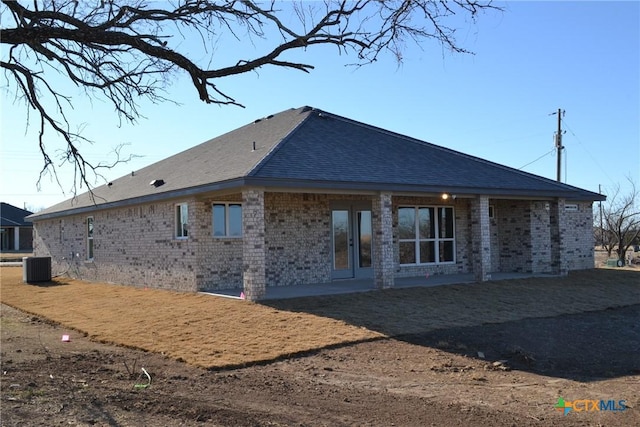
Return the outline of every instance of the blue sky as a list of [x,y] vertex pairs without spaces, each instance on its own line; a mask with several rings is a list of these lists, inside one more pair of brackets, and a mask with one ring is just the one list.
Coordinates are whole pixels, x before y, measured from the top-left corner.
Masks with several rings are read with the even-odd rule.
[[[73,92],[75,109],[71,118],[78,124],[85,124],[85,133],[95,144],[81,147],[90,160],[105,159],[117,144],[127,143],[126,152],[141,156],[104,174],[109,181],[267,115],[290,108],[308,105],[516,168],[555,180],[556,168],[553,137],[558,118],[552,114],[560,108],[566,111],[563,122],[565,151],[562,177],[564,182],[593,191],[620,185],[627,190],[626,177],[631,177],[640,187],[640,2],[504,2],[505,12],[482,14],[476,24],[461,22],[456,40],[476,55],[451,54],[435,43],[424,43],[422,47],[408,46],[401,66],[390,55],[374,64],[359,68],[345,67],[355,60],[326,47],[299,53],[295,57],[316,67],[311,73],[271,68],[217,82],[221,88],[247,107],[203,105],[186,79],[178,79],[167,94],[183,105],[140,103],[145,117],[135,125],[120,125],[111,105],[99,100],[88,100],[81,92]],[[32,208],[46,207],[70,197],[71,171],[59,170],[63,188],[45,178],[40,191],[35,188],[42,162],[37,151],[36,130],[32,127],[25,133],[24,109],[14,104],[3,79],[0,181],[1,201]],[[225,57],[254,46],[246,43],[220,44],[217,54]],[[47,142],[55,152],[55,138]]]

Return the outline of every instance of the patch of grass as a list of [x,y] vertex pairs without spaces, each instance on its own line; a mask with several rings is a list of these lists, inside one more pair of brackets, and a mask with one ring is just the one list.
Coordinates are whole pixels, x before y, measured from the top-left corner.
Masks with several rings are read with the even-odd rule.
[[305,313],[293,313],[245,301],[221,298],[193,293],[184,293],[99,283],[91,283],[65,278],[58,280],[66,286],[54,286],[58,279],[49,287],[22,283],[22,269],[18,267],[3,267],[0,271],[0,299],[3,303],[35,315],[41,316],[87,334],[91,339],[156,352],[197,366],[212,368],[258,363],[320,348],[380,338],[381,334],[364,328],[349,325],[342,321]]
[[595,270],[574,272],[563,278],[538,278],[424,288],[398,289],[343,295],[324,296],[265,302],[260,304],[193,293],[184,293],[63,279],[65,286],[35,286],[22,283],[22,270],[18,267],[6,267],[0,273],[2,302],[27,312],[41,316],[88,334],[92,339],[160,353],[191,364],[208,368],[219,368],[264,362],[329,347],[381,338],[420,333],[436,329],[504,322],[533,317],[547,317],[598,310],[640,303],[640,273],[635,271]]

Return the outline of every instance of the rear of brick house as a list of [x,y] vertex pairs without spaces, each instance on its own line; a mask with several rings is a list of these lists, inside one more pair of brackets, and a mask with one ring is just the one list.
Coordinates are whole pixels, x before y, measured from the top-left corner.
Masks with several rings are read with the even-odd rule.
[[54,273],[90,280],[189,291],[242,288],[249,299],[261,299],[266,287],[320,283],[355,278],[371,278],[378,288],[394,287],[394,278],[439,274],[473,273],[477,281],[490,280],[493,272],[508,272],[564,274],[571,270],[593,268],[592,202],[603,196],[305,106],[269,116],[121,178],[70,201],[64,202],[30,217],[35,227],[34,249],[37,256],[51,256]]

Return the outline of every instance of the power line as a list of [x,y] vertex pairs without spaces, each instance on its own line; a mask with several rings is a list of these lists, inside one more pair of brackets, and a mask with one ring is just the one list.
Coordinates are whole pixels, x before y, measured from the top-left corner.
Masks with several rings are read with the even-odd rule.
[[568,151],[565,146],[563,148],[565,152],[564,160],[565,164],[565,171],[564,169],[565,177],[564,182],[567,183],[568,183],[568,177],[567,179],[568,171]]
[[585,144],[583,144],[579,137],[573,132],[571,128],[566,121],[567,120],[563,118],[563,122],[565,126],[567,129],[571,134],[578,142],[596,165],[607,178],[611,183],[614,183],[615,181],[611,179],[611,178],[597,160],[591,153],[588,149]]
[[521,170],[530,165],[553,153],[557,150],[556,149],[555,147],[548,152],[544,154],[532,161],[518,168],[518,170]]

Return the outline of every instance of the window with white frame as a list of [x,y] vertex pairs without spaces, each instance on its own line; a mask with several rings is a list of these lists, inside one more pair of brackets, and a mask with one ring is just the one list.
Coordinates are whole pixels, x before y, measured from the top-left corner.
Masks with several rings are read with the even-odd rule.
[[175,208],[175,228],[176,238],[181,239],[186,239],[188,236],[188,204],[178,204]]
[[94,259],[94,217],[87,217],[86,224],[87,228],[87,260],[90,261]]
[[242,237],[242,205],[238,203],[216,202],[212,204],[212,215],[213,237]]
[[398,228],[400,265],[451,263],[455,261],[455,245],[454,212],[453,207],[416,206],[414,207],[399,207],[398,212]]

